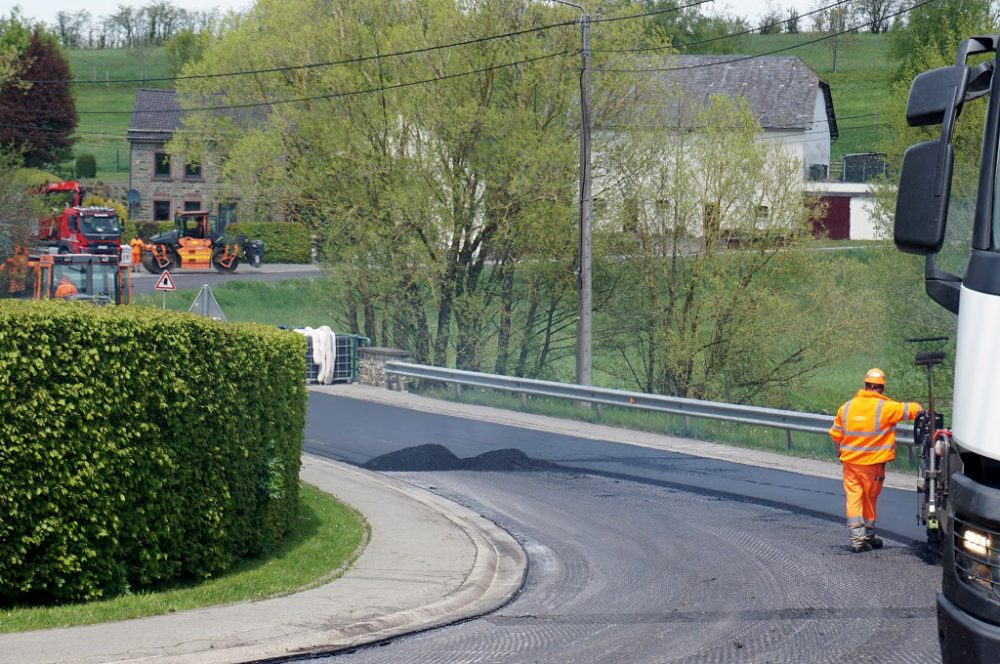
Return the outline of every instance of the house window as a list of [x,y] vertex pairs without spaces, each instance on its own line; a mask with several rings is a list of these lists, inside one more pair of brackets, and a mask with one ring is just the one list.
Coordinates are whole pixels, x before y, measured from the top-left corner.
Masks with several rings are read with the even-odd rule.
[[187,212],[194,211],[198,211],[202,210],[202,203],[199,201],[184,201],[184,211]]
[[185,166],[184,178],[187,179],[198,180],[202,179],[202,167],[201,163],[187,163]]
[[171,162],[170,155],[165,152],[156,152],[154,156],[154,177],[161,178],[169,178],[171,175]]
[[170,220],[170,201],[153,201],[153,221],[159,221]]
[[235,202],[220,202],[218,206],[218,223],[220,229],[224,229],[227,225],[237,222],[237,210],[238,204]]

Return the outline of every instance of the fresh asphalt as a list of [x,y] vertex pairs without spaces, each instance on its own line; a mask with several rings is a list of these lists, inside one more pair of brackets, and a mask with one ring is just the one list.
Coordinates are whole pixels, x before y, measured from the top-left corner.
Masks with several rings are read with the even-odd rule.
[[[785,456],[786,469],[755,467],[757,452],[743,451],[745,464],[595,439],[591,425],[569,425],[588,437],[555,432],[535,418],[399,395],[384,399],[385,392],[331,391],[311,394],[306,448],[312,453],[356,464],[416,444],[439,443],[461,458],[513,447],[532,457],[557,464],[556,469],[527,472],[434,471],[389,473],[475,510],[514,535],[527,552],[529,571],[523,590],[513,602],[484,617],[323,660],[331,663],[598,662],[922,663],[939,662],[934,607],[941,569],[930,560],[914,517],[916,499],[912,490],[888,488],[880,501],[879,525],[887,544],[883,550],[859,555],[849,553],[843,517],[843,492],[834,463],[818,466]],[[894,475],[894,484],[905,485],[910,478]],[[626,441],[631,434],[619,430],[614,436]],[[490,420],[522,421],[519,427]]]

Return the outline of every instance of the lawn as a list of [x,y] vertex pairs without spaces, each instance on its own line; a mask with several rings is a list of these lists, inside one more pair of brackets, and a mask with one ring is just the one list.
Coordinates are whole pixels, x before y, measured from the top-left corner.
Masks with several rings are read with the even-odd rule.
[[0,633],[44,629],[122,620],[235,602],[252,601],[299,591],[330,580],[332,571],[342,570],[352,560],[365,536],[367,527],[361,515],[311,486],[302,483],[300,515],[294,529],[276,551],[266,557],[244,560],[219,577],[200,584],[179,585],[154,591],[138,592],[103,601],[42,607],[14,607],[0,610]]
[[[68,52],[73,76],[81,82],[73,87],[79,118],[74,157],[84,153],[92,153],[97,161],[98,179],[108,181],[127,181],[129,168],[129,146],[126,135],[137,89],[171,87],[170,81],[148,81],[148,79],[170,76],[163,47],[126,49],[76,49]],[[99,81],[133,79],[133,83],[104,84]]]

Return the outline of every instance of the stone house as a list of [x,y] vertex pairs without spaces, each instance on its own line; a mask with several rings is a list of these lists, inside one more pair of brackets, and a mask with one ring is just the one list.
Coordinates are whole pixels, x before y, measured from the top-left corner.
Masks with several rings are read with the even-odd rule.
[[143,221],[170,220],[178,212],[204,209],[219,217],[220,228],[239,219],[241,210],[240,198],[220,195],[218,172],[209,166],[198,163],[187,163],[167,153],[164,146],[182,125],[183,113],[173,90],[151,89],[139,89],[126,136],[130,145],[129,218]]

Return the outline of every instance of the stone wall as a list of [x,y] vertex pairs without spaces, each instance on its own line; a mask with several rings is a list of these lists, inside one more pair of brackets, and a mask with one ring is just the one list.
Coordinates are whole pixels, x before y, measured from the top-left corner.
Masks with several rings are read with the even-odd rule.
[[202,164],[202,176],[198,178],[186,178],[184,160],[175,156],[171,158],[170,177],[154,175],[155,153],[164,151],[163,144],[133,142],[131,148],[131,161],[130,186],[140,193],[139,203],[130,209],[130,218],[137,221],[153,221],[153,201],[170,201],[169,219],[173,218],[174,214],[184,211],[185,203],[198,204],[200,208],[214,214],[218,213],[218,192],[219,186],[217,172],[210,164]]
[[407,382],[405,377],[390,376],[386,373],[385,368],[386,363],[392,361],[406,361],[409,357],[409,353],[403,350],[378,347],[359,347],[357,351],[358,357],[358,372],[357,383],[402,391],[407,391]]

